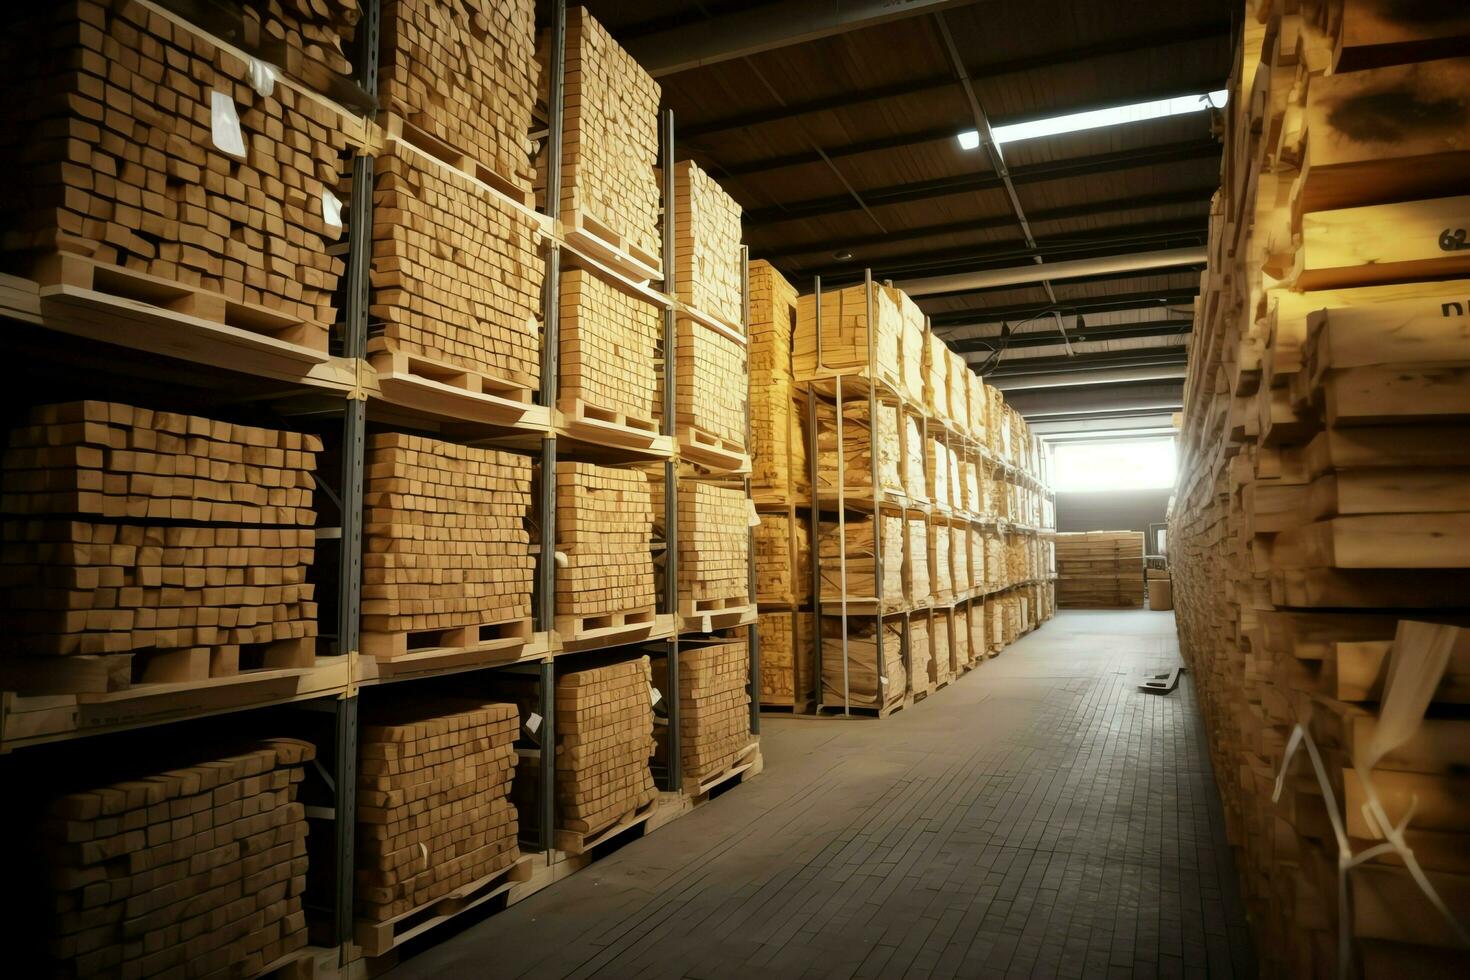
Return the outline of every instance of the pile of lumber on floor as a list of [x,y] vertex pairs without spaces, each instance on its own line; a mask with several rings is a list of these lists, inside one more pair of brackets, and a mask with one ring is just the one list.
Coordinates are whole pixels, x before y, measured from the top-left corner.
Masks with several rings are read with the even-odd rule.
[[177,768],[140,770],[136,777],[66,794],[48,804],[43,847],[49,871],[50,894],[29,899],[45,901],[54,914],[50,953],[59,976],[254,976],[275,960],[306,945],[307,932],[302,900],[307,874],[307,819],[295,792],[315,751],[310,743],[278,738],[215,754]]
[[1454,977],[1464,973],[1470,902],[1466,861],[1470,792],[1464,712],[1470,669],[1470,480],[1470,253],[1460,229],[1470,226],[1470,118],[1463,109],[1470,80],[1470,11],[1452,3],[1423,18],[1382,0],[1329,0],[1280,5],[1250,0],[1229,89],[1222,186],[1211,207],[1209,259],[1196,304],[1180,436],[1181,470],[1169,532],[1169,562],[1182,650],[1196,677],[1229,834],[1264,976]]
[[749,647],[744,637],[737,640],[681,649],[679,656],[679,708],[681,771],[685,780],[695,782],[728,769],[751,742],[749,698]]
[[398,433],[380,433],[369,438],[364,490],[364,532],[362,626],[364,634],[399,634],[477,626],[528,617],[534,567],[526,524],[531,494],[531,466],[528,457]]
[[[324,194],[337,187],[340,154],[346,145],[333,110],[281,84],[266,98],[249,85],[247,61],[213,46],[192,30],[140,4],[29,4],[15,10],[0,47],[0,149],[10,161],[0,216],[0,251],[15,271],[57,281],[76,275],[34,266],[37,255],[84,257],[104,266],[121,266],[242,302],[260,304],[313,326],[297,341],[325,351],[342,261],[327,252],[342,230],[324,212]],[[199,298],[201,315],[223,322],[224,304]],[[35,97],[38,82],[48,97]]]
[[[1055,534],[1058,602],[1064,608],[1138,607],[1142,605],[1144,588],[1143,567],[1144,536],[1142,532],[1126,531],[1092,531]],[[1030,561],[1027,555],[1012,550],[1012,580],[1026,579]]]
[[519,857],[517,812],[509,797],[515,770],[519,715],[515,705],[446,698],[387,704],[377,702],[365,713],[358,766],[356,899],[358,917],[373,922],[393,918],[508,867]]
[[[0,507],[11,516],[0,531],[0,578],[8,592],[0,618],[0,651],[29,667],[25,690],[118,690],[133,681],[185,681],[232,674],[239,670],[240,646],[292,641],[264,666],[310,666],[314,660],[316,605],[306,573],[314,552],[313,474],[321,442],[314,436],[105,402],[89,401],[35,407],[9,435],[0,482]],[[87,670],[69,656],[88,655]]]
[[587,270],[569,269],[561,274],[559,332],[561,374],[559,394],[566,412],[575,399],[604,410],[649,422],[655,419],[655,403],[662,396],[656,364],[663,331],[661,309]]
[[781,504],[805,499],[809,489],[805,400],[798,397],[792,369],[792,345],[796,319],[797,292],[768,262],[761,260],[749,264],[748,285],[750,295],[749,352],[749,391],[751,420],[752,492],[758,502]]
[[630,816],[658,796],[648,763],[655,749],[650,659],[646,656],[597,667],[566,671],[556,680],[556,827],[580,835],[593,835]]
[[647,609],[651,611],[656,599],[651,545],[654,518],[651,487],[647,475],[640,470],[563,461],[557,462],[556,491],[558,552],[566,558],[556,572],[557,616],[585,617]]

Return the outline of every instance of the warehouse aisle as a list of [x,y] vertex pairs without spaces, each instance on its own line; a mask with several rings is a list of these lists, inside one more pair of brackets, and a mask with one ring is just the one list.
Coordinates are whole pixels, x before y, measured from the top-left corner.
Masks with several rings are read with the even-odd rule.
[[437,977],[752,977],[1253,976],[1255,972],[1191,684],[1164,698],[1135,691],[1136,674],[1179,662],[1172,614],[1140,611],[1061,612],[1055,620],[916,708],[881,722],[763,718],[765,774],[583,872],[432,947],[388,974],[394,980]]

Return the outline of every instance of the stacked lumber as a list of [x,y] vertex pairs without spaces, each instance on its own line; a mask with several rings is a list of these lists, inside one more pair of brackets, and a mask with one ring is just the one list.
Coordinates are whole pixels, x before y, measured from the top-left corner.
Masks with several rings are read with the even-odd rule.
[[927,334],[926,317],[912,298],[902,291],[892,287],[884,287],[885,292],[897,307],[901,324],[898,343],[899,365],[901,382],[900,391],[910,404],[917,407],[924,405],[925,391],[925,338]]
[[928,501],[937,507],[947,509],[955,506],[958,483],[955,456],[946,443],[930,435],[924,442],[924,470]]
[[809,493],[804,401],[798,398],[792,368],[792,346],[797,306],[797,292],[768,262],[761,260],[749,264],[750,319],[749,328],[749,391],[751,422],[752,489],[757,501],[784,504]]
[[51,659],[81,655],[106,668],[86,683],[85,690],[121,689],[140,681],[192,681],[238,673],[242,645],[279,644],[265,650],[263,666],[311,666],[317,632],[313,585],[306,580],[314,549],[313,474],[321,444],[317,437],[95,400],[34,407],[10,433],[0,478],[0,507],[9,517],[0,528],[0,579],[8,595],[0,616],[0,647],[7,660],[25,661],[43,686],[60,677],[80,664]]
[[[844,493],[855,499],[873,499],[873,456],[877,457],[878,489],[883,494],[903,494],[907,485],[903,469],[904,448],[900,440],[900,409],[896,406],[878,402],[876,427],[869,415],[869,404],[865,398],[842,403],[842,465]],[[817,418],[816,449],[818,456],[818,491],[824,495],[835,495],[839,470],[835,407],[825,402],[819,405]]]
[[[692,318],[681,316],[676,320],[676,425],[682,428],[692,427],[729,445],[743,448],[746,443],[746,411],[749,388],[748,363],[745,344]],[[662,390],[660,386],[655,402],[660,418],[662,410]]]
[[693,161],[686,160],[675,164],[675,281],[679,300],[689,306],[744,331],[742,307],[741,207],[721,186]]
[[[821,704],[826,707],[841,707],[846,703],[855,708],[886,711],[902,703],[905,697],[907,681],[901,650],[903,618],[849,617],[847,640],[847,699],[844,695],[842,620],[836,616],[821,616],[822,646],[821,651],[822,681]],[[883,674],[879,675],[880,656]]]
[[970,369],[965,358],[947,347],[943,351],[946,362],[946,381],[952,420],[959,432],[968,433],[971,427],[970,388],[968,379],[973,377],[978,378]]
[[359,0],[243,0],[241,7],[244,48],[261,53],[267,60],[283,69],[288,76],[299,79],[318,90],[326,89],[332,78],[351,74],[352,66],[343,49],[344,42],[352,42],[362,12]]
[[1010,433],[1008,413],[1009,407],[1005,404],[1002,392],[998,389],[987,385],[985,391],[987,406],[987,447],[993,456],[1004,459],[1008,456]]
[[[1059,600],[1064,608],[1139,607],[1143,602],[1143,533],[1130,531],[1095,531],[1057,534],[1055,539]],[[1035,570],[1029,557],[1022,552],[1014,560],[1010,581],[1014,582],[1036,577],[1027,573]],[[1018,536],[1011,542],[1021,544]]]
[[533,0],[505,0],[492,6],[470,0],[385,0],[382,7],[378,99],[382,108],[446,146],[455,156],[464,155],[518,189],[528,190],[531,180],[529,135],[536,96],[535,35],[535,6]]
[[657,431],[655,405],[661,405],[661,387],[656,370],[663,330],[660,308],[587,270],[569,269],[561,274],[559,317],[560,400],[563,411],[573,415],[577,400],[603,410],[642,421]]
[[377,647],[381,656],[402,655],[406,634],[477,626],[528,617],[534,568],[527,527],[531,490],[530,459],[507,452],[470,447],[419,436],[388,432],[369,437],[365,472],[362,624],[365,651]]
[[955,506],[971,514],[983,514],[985,505],[980,486],[980,462],[971,452],[967,452],[964,457],[958,460],[959,496]]
[[1156,564],[1157,559],[1147,559],[1148,564],[1145,571],[1149,609],[1157,611],[1164,611],[1173,609],[1172,582],[1168,569],[1161,564]]
[[[567,10],[565,37],[563,147],[561,166],[561,215],[573,227],[597,226],[614,235],[614,242],[657,270],[662,268],[659,222],[660,211],[658,112],[662,88],[582,6]],[[543,97],[547,96],[548,38],[545,31],[538,52]],[[543,192],[547,180],[544,159],[536,178]]]
[[932,594],[936,602],[942,603],[953,599],[955,594],[954,581],[951,558],[951,542],[950,527],[936,520],[928,522],[926,531],[928,563],[931,574]]
[[761,513],[759,523],[755,528],[755,553],[757,584],[757,602],[761,605],[800,605],[809,602],[811,597],[811,559],[812,535],[810,518],[793,512],[785,514]]
[[[249,85],[247,61],[217,48],[189,28],[139,4],[31,4],[14,14],[0,48],[0,118],[8,193],[0,207],[0,251],[14,270],[48,281],[93,287],[93,266],[117,266],[193,288],[191,313],[223,323],[227,302],[255,304],[301,322],[288,339],[324,351],[342,262],[327,251],[342,229],[324,216],[324,195],[338,183],[339,156],[346,146],[335,111],[285,85],[263,98]],[[211,127],[215,104],[222,123]]]
[[957,523],[944,528],[948,537],[949,549],[953,572],[952,576],[953,590],[957,597],[963,597],[973,588],[970,547],[971,531],[967,524]]
[[685,781],[696,783],[731,767],[753,740],[750,729],[749,660],[748,642],[742,639],[681,649],[679,659],[679,709],[681,768]]
[[[750,513],[749,501],[741,487],[721,485],[686,479],[679,482],[677,493],[678,588],[681,605],[692,603],[702,610],[714,602],[720,608],[751,601],[748,582]],[[660,525],[663,513],[663,487],[661,482],[655,485],[655,521]]]
[[982,378],[968,368],[966,363],[966,378],[970,414],[969,435],[979,445],[988,447],[990,438],[989,431],[989,413],[991,400],[989,392],[994,390],[985,385]]
[[[885,514],[875,523],[874,516],[850,517],[845,521],[846,579],[845,590],[849,600],[872,601],[875,597],[886,603],[901,604],[904,600],[904,577],[906,545],[903,518]],[[841,569],[841,550],[843,542],[838,521],[828,518],[820,522],[818,544],[821,568],[822,602],[830,604],[840,601],[844,590]],[[876,588],[874,580],[876,556],[875,547],[879,548],[883,567],[882,591]],[[881,540],[874,539],[881,532]]]
[[942,422],[954,418],[954,407],[951,402],[948,380],[948,350],[941,339],[931,331],[926,331],[923,338],[923,404],[931,417]]
[[974,664],[973,645],[970,622],[970,603],[956,604],[952,612],[951,655],[956,675],[961,674]]
[[556,827],[585,837],[592,835],[632,815],[658,796],[648,763],[655,750],[652,676],[649,658],[645,656],[612,664],[563,673],[556,681]]
[[786,706],[805,705],[814,695],[811,655],[812,635],[812,612],[760,612],[757,622],[760,654],[761,705],[766,706]]
[[899,460],[900,476],[906,494],[913,502],[932,502],[926,466],[927,451],[920,417],[916,413],[906,410],[901,413],[901,455]]
[[834,374],[865,374],[869,366],[870,333],[878,378],[899,391],[904,383],[900,361],[900,339],[904,324],[897,302],[884,287],[874,284],[868,292],[863,285],[823,291],[821,295],[821,350],[817,346],[817,305],[814,296],[804,295],[799,298],[792,358],[794,375],[798,381],[808,381]]
[[[1181,474],[1171,517],[1169,569],[1182,649],[1197,680],[1224,810],[1265,975],[1456,976],[1463,971],[1466,924],[1464,734],[1459,728],[1470,612],[1470,456],[1466,450],[1470,269],[1459,229],[1470,225],[1464,175],[1470,156],[1470,120],[1462,110],[1470,73],[1470,13],[1453,4],[1421,18],[1379,0],[1317,0],[1294,6],[1249,2],[1225,117],[1225,173],[1211,213],[1210,256],[1196,311],[1181,423]],[[1390,847],[1342,872],[1331,821],[1341,820],[1354,857],[1383,842],[1389,824],[1403,829],[1428,890]],[[1287,748],[1309,738],[1318,768]]]
[[986,616],[988,600],[978,598],[967,605],[966,613],[969,630],[969,651],[972,665],[981,663],[991,655],[990,645],[991,635],[991,628]]
[[544,268],[536,223],[529,214],[481,188],[470,178],[403,145],[390,143],[376,159],[372,236],[373,252],[370,352],[380,349],[433,361],[533,389],[539,384],[541,349],[539,315]]
[[517,759],[514,743],[518,737],[519,713],[515,704],[434,698],[388,704],[374,703],[361,728],[358,769],[356,901],[358,918],[375,923],[394,918],[510,867],[519,858],[517,812],[509,797]]
[[152,769],[133,778],[63,795],[47,805],[43,844],[51,890],[43,899],[54,913],[51,952],[58,976],[254,976],[275,960],[306,945],[307,933],[302,901],[307,869],[307,819],[295,793],[315,749],[309,742],[266,740],[174,768]]
[[929,560],[929,548],[927,522],[923,517],[904,519],[903,575],[905,589],[909,603],[913,606],[925,606],[933,600],[935,583]]
[[558,460],[556,472],[557,550],[566,560],[559,564],[556,577],[556,616],[575,620],[565,625],[575,633],[581,630],[579,619],[653,609],[656,601],[653,558],[651,548],[654,519],[651,487],[647,475],[640,470]]
[[935,654],[933,633],[929,613],[913,614],[909,619],[909,627],[910,691],[919,696],[936,690]]

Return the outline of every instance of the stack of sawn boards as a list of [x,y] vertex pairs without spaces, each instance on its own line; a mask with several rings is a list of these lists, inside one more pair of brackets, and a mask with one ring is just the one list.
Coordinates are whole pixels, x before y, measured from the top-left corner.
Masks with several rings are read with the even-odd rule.
[[1055,552],[1057,571],[1057,604],[1063,608],[1094,608],[1141,607],[1144,599],[1144,534],[1136,531],[1088,531],[1055,534]]

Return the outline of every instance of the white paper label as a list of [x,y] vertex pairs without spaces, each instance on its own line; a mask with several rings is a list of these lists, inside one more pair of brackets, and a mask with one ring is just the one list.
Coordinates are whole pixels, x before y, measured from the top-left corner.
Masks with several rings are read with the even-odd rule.
[[748,515],[748,522],[750,527],[755,527],[760,525],[761,521],[760,517],[753,500],[747,497]]
[[888,683],[888,678],[885,676],[878,678],[880,684],[886,686]]
[[343,229],[343,224],[341,218],[342,202],[329,190],[324,188],[322,192],[322,212],[323,218],[328,228],[336,230],[339,236]]
[[248,81],[252,88],[262,97],[268,97],[272,94],[277,76],[276,70],[273,65],[251,58],[248,67]]
[[525,726],[532,734],[538,732],[543,720],[539,713],[532,712],[526,721]]
[[230,96],[224,92],[213,91],[211,104],[212,138],[214,145],[223,152],[243,159],[246,155],[244,141],[236,108]]
[[651,704],[656,706],[662,698],[661,693],[650,684],[649,689]]

